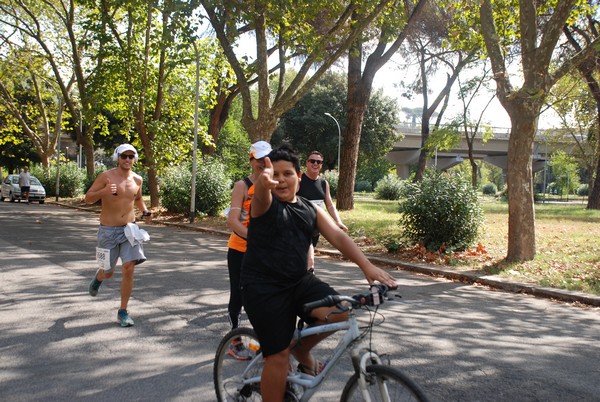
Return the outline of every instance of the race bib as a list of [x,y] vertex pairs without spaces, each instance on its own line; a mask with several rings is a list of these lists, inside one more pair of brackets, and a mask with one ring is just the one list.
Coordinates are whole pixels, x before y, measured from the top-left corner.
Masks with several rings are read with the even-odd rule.
[[96,247],[96,259],[98,266],[98,268],[103,270],[108,271],[111,269],[110,258],[110,249],[100,248]]
[[323,209],[325,209],[325,200],[310,200],[314,205]]

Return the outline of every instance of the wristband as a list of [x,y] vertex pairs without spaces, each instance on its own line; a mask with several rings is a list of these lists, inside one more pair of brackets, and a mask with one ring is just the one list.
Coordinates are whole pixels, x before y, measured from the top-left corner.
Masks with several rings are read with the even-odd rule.
[[143,211],[142,214],[142,216],[146,217],[148,216],[152,216],[152,212],[148,211]]

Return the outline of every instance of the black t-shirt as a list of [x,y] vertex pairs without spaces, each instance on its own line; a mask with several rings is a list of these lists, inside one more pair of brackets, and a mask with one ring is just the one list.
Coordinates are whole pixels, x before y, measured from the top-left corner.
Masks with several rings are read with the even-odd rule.
[[307,273],[307,256],[312,234],[316,228],[316,207],[310,202],[302,197],[297,197],[297,203],[291,203],[281,202],[274,197],[268,212],[257,218],[251,217],[248,232],[247,242],[248,247],[244,258],[241,281],[242,286],[252,283],[293,284],[302,278]]
[[316,204],[322,205],[325,199],[326,195],[326,181],[320,176],[315,180],[312,179],[305,174],[303,174],[300,183],[299,189],[297,194],[309,200],[314,201],[320,201]]

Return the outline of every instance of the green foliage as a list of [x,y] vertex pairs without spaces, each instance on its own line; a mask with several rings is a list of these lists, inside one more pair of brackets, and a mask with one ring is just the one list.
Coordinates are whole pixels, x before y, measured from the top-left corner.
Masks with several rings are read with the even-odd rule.
[[160,193],[161,205],[169,211],[179,213],[187,213],[190,209],[191,172],[189,166],[176,166],[166,169],[160,180]]
[[482,194],[487,195],[495,195],[498,191],[497,186],[493,183],[486,183],[486,184],[482,186]]
[[[84,193],[86,193],[92,185],[95,180],[102,172],[107,170],[106,166],[100,165],[102,166],[96,166],[96,170],[95,168],[94,173],[92,176],[86,176],[83,184],[84,188]],[[144,179],[144,186],[145,184],[145,180],[147,179]]]
[[447,250],[464,250],[474,243],[483,220],[483,212],[469,178],[459,175],[452,176],[429,169],[425,171],[423,181],[408,183],[404,186],[403,194],[405,198],[401,201],[399,209],[401,216],[402,233],[406,238],[415,243],[420,242],[430,251],[438,250],[445,244]]
[[354,191],[359,192],[372,192],[373,188],[370,182],[365,180],[361,180],[363,181],[356,181]]
[[581,184],[577,190],[577,195],[582,196],[588,196],[589,194],[589,185],[587,184]]
[[237,98],[234,102],[228,118],[221,130],[217,144],[215,155],[218,159],[226,165],[229,178],[234,182],[252,173],[249,163],[249,150],[251,143],[247,133],[240,122],[241,116],[241,101]]
[[337,172],[337,171],[327,171],[323,173],[322,172],[322,177],[328,182],[330,189],[330,194],[332,198],[336,198],[338,186],[339,176]]
[[[324,169],[333,169],[337,167],[339,136],[338,128],[335,121],[324,113],[328,111],[337,121],[343,131],[346,119],[342,105],[346,103],[347,92],[345,76],[338,74],[328,73],[291,109],[283,115],[272,138],[272,145],[277,145],[284,142],[289,143],[299,154],[304,156],[316,149],[324,155]],[[394,127],[398,122],[396,99],[385,96],[382,91],[375,91],[371,97],[364,117],[357,168],[357,180],[369,180],[373,185],[389,171],[391,164],[383,158],[398,138],[398,134]]]
[[[84,170],[79,168],[76,163],[72,162],[65,164],[61,164],[60,168],[59,187],[59,197],[72,198],[82,196],[84,192],[86,174]],[[31,174],[38,178],[45,188],[47,197],[56,196],[56,186],[57,170],[55,164],[45,168],[39,164],[34,164],[30,170]]]
[[228,177],[224,164],[217,159],[208,157],[204,157],[197,170],[196,199],[196,205],[197,211],[213,216],[220,214],[226,206],[230,200],[232,182]]
[[[213,216],[220,214],[230,199],[231,181],[227,176],[224,164],[216,159],[207,156],[202,158],[197,168],[196,183],[195,212]],[[161,178],[160,193],[162,206],[171,212],[180,213],[190,212],[190,200],[192,176],[190,163],[168,168]]]
[[357,163],[356,181],[367,181],[371,184],[371,188],[375,187],[378,181],[385,177],[387,175],[395,172],[395,166],[385,158],[361,158],[359,155],[358,165]]
[[580,184],[579,176],[577,168],[577,164],[572,156],[567,154],[563,151],[559,151],[552,156],[551,164],[554,177],[556,178],[555,183],[556,188],[561,195],[573,194],[576,191]]
[[397,175],[393,174],[389,174],[377,182],[375,189],[375,198],[383,200],[399,200],[402,194],[403,186],[404,181],[400,179]]
[[430,157],[434,155],[436,151],[447,151],[456,148],[462,139],[462,135],[456,123],[452,123],[446,126],[436,129],[431,132],[425,144],[425,149],[427,149]]

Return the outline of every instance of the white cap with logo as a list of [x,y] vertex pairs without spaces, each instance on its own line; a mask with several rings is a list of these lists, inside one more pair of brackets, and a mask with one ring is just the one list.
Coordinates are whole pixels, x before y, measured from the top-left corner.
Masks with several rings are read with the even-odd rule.
[[251,145],[250,150],[250,157],[253,158],[257,159],[261,159],[267,156],[272,150],[271,146],[268,142],[264,141],[259,141]]
[[137,163],[138,159],[138,154],[135,148],[130,144],[120,144],[115,150],[113,154],[113,161],[117,161],[120,154],[126,151],[133,151],[133,152],[135,156],[135,160]]

